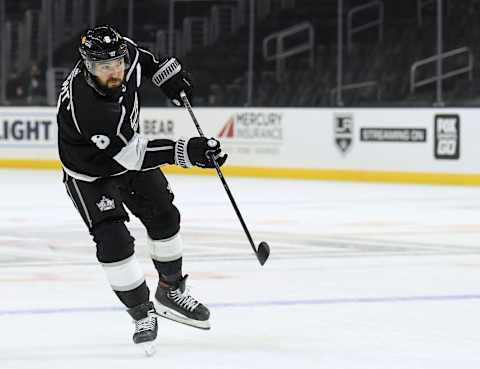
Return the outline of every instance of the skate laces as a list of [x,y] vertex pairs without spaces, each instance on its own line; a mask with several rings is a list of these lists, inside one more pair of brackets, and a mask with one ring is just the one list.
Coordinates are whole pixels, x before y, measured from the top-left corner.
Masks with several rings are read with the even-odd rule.
[[135,333],[137,333],[145,331],[152,331],[155,329],[156,317],[151,315],[150,314],[145,318],[138,320],[135,321]]
[[193,311],[197,306],[201,304],[189,294],[189,288],[186,288],[184,292],[182,292],[179,287],[178,289],[170,291],[169,295],[173,300],[176,304],[187,310],[192,311]]

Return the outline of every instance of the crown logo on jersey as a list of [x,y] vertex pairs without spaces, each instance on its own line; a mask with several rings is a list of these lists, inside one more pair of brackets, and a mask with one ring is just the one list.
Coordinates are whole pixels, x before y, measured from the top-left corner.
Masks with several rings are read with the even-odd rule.
[[115,202],[113,199],[109,199],[104,196],[102,196],[102,199],[97,203],[96,204],[100,211],[102,212],[114,209],[115,207]]

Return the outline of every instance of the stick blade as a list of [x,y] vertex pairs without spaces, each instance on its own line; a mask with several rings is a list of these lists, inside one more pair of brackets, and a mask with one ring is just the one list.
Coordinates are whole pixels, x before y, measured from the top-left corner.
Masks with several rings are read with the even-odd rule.
[[266,242],[262,241],[259,245],[256,254],[258,260],[261,265],[263,266],[267,260],[270,254],[270,248],[268,244]]

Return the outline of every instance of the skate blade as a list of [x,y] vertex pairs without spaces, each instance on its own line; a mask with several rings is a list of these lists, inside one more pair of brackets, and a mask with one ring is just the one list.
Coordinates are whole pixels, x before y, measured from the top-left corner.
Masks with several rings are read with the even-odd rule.
[[147,357],[151,357],[151,356],[155,355],[156,351],[156,346],[155,342],[144,342],[146,343],[141,343],[139,344]]
[[160,317],[164,318],[197,328],[205,330],[210,330],[210,325],[209,321],[200,321],[188,318],[180,314],[174,310],[167,307],[155,301],[154,303],[156,311],[156,314]]

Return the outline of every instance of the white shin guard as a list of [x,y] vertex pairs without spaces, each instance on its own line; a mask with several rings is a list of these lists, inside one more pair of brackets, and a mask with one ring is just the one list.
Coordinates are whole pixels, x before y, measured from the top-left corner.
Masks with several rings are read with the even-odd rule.
[[108,280],[111,286],[114,291],[130,291],[140,286],[145,280],[143,271],[134,254],[126,259],[117,262],[109,263],[101,263],[104,269]]
[[149,247],[151,256],[154,260],[162,262],[167,262],[176,260],[182,257],[183,251],[183,242],[179,234],[177,234],[167,239],[159,240],[154,240],[147,236],[147,243]]

